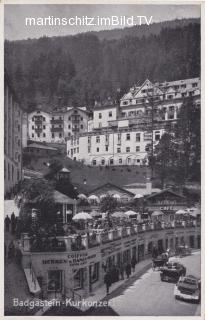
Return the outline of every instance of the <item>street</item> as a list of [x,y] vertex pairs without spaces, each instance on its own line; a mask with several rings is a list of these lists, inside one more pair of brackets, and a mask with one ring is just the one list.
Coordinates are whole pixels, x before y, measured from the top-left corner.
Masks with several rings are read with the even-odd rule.
[[[174,300],[174,283],[160,282],[160,272],[150,269],[133,283],[129,288],[116,290],[115,296],[111,295],[109,299],[110,305],[110,309],[112,312],[121,316],[185,316],[200,315],[200,305],[188,302]],[[195,252],[190,256],[176,259],[186,266],[187,270],[187,275],[192,274],[200,278],[200,252]],[[100,308],[90,310],[89,315],[109,315],[109,311]]]

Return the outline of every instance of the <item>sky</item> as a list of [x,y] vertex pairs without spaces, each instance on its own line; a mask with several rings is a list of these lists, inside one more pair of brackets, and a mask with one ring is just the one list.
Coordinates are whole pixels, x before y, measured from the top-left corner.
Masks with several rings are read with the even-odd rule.
[[5,39],[10,40],[18,40],[30,38],[39,38],[43,36],[59,36],[72,35],[83,32],[90,31],[98,31],[107,29],[120,28],[124,27],[125,25],[116,26],[112,25],[105,26],[99,25],[92,26],[88,25],[77,25],[73,26],[69,25],[54,26],[50,25],[42,26],[34,25],[36,26],[25,26],[25,17],[43,18],[51,16],[59,18],[68,18],[77,16],[81,18],[86,16],[95,18],[100,17],[122,16],[126,18],[133,16],[136,20],[138,16],[146,16],[148,20],[152,15],[152,22],[158,22],[162,21],[186,18],[196,18],[200,17],[200,5],[162,5],[120,4],[116,5],[108,4],[100,5],[102,4],[92,4],[88,5],[82,4],[77,5],[65,4],[52,5],[46,4],[41,4],[35,5],[31,4],[7,5],[4,6],[4,25]]

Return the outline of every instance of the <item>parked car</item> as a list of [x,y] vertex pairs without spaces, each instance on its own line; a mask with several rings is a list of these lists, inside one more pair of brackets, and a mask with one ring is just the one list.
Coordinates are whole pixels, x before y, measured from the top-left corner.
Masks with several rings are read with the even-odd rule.
[[192,254],[191,253],[191,248],[186,245],[181,245],[177,247],[176,246],[175,255],[181,256],[180,257],[188,255]]
[[186,274],[186,268],[181,264],[177,262],[171,261],[173,262],[169,262],[163,267],[161,269],[160,275],[161,281],[168,281],[176,282],[179,280],[180,276],[185,276]]
[[201,292],[201,280],[192,275],[187,275],[189,276],[180,277],[179,280],[174,289],[174,295],[176,299],[181,299],[190,301],[194,301],[198,303],[200,302]]
[[167,253],[162,253],[162,254],[157,256],[157,257],[152,259],[153,265],[153,269],[158,268],[160,268],[164,266],[168,261],[168,257]]

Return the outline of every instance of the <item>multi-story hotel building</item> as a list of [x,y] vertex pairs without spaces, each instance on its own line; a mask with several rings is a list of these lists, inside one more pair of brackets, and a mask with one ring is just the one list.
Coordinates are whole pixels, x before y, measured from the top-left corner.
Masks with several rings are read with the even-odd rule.
[[5,188],[4,193],[6,195],[11,192],[17,183],[21,180],[22,176],[22,120],[23,112],[17,99],[14,91],[12,87],[9,78],[5,72],[4,79],[4,180],[4,184]]
[[54,110],[51,112],[45,112],[41,110],[36,110],[28,115],[28,139],[41,142],[65,143],[66,139],[77,134],[84,132],[88,130],[88,116],[87,112],[85,108],[67,108],[67,110]]
[[94,108],[93,121],[89,123],[89,132],[74,137],[70,137],[67,142],[67,151],[68,157],[85,163],[91,165],[135,165],[148,164],[147,156],[151,144],[156,145],[165,131],[178,120],[178,114],[185,98],[189,97],[193,97],[193,102],[200,106],[200,78],[189,79],[169,82],[159,83],[152,84],[148,79],[139,87],[134,86],[129,92],[122,97],[119,104],[113,103],[109,101],[104,104],[96,104]]

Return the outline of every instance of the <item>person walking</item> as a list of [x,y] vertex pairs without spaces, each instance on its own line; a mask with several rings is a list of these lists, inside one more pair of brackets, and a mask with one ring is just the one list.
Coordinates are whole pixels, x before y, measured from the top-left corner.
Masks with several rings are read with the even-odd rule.
[[126,270],[127,280],[130,276],[131,272],[131,265],[132,264],[128,263],[127,263],[126,268],[125,272]]
[[132,271],[134,274],[135,270],[135,267],[137,262],[135,257],[133,255],[131,262]]
[[8,258],[9,262],[12,261],[13,257],[14,259],[15,253],[15,248],[13,240],[12,240],[9,245],[8,248]]
[[12,212],[11,219],[11,233],[14,234],[15,233],[16,219],[14,212]]
[[6,232],[9,232],[10,225],[11,221],[9,217],[7,216],[9,215],[7,215],[4,221],[5,221],[5,224]]
[[104,278],[104,282],[106,285],[106,293],[109,294],[109,289],[112,283],[112,280],[110,271],[107,271]]
[[120,274],[121,280],[124,280],[124,274],[125,268],[123,263],[121,263],[120,268]]

